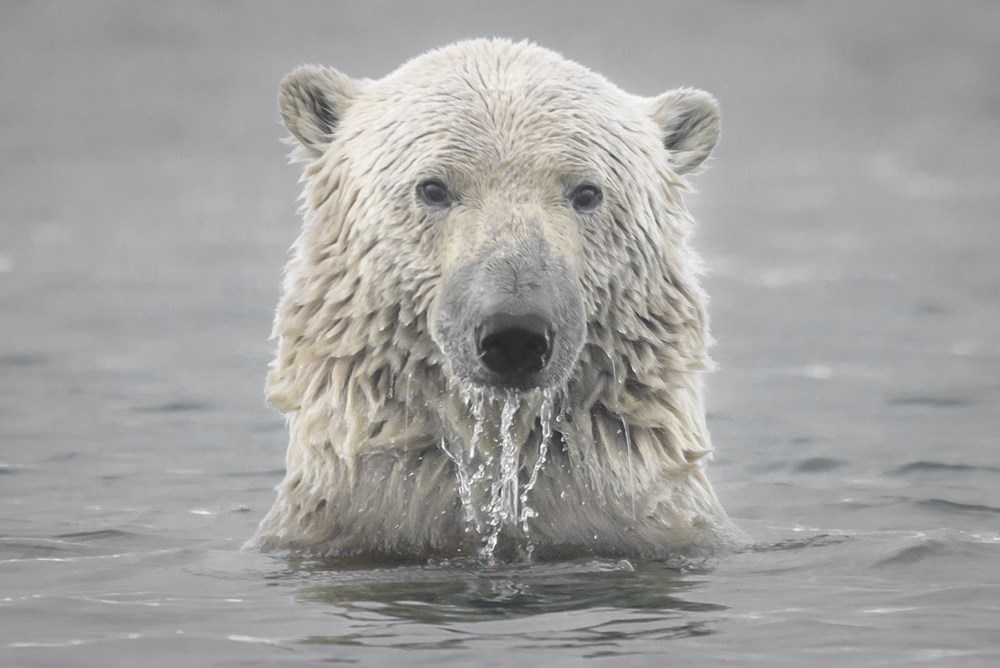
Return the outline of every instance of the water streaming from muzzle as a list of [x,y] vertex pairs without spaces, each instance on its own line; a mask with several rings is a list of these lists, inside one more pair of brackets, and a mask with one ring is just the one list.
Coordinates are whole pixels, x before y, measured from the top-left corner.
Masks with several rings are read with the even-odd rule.
[[540,423],[542,431],[542,436],[539,442],[538,454],[534,464],[529,478],[525,485],[520,497],[521,509],[520,520],[526,543],[525,550],[527,560],[530,561],[534,548],[530,535],[529,519],[537,517],[538,513],[528,505],[528,495],[534,488],[537,482],[539,474],[545,464],[552,437],[552,421],[554,409],[554,400],[551,390],[544,390],[543,395],[543,401],[540,412]]
[[[475,423],[468,448],[442,440],[440,447],[453,463],[460,501],[464,512],[467,533],[474,533],[482,542],[477,551],[480,559],[492,564],[499,540],[504,530],[521,532],[520,550],[529,561],[535,548],[531,541],[530,520],[539,515],[529,504],[529,494],[535,487],[543,470],[551,444],[556,397],[556,390],[543,390],[539,416],[541,433],[536,457],[530,461],[530,451],[515,438],[515,419],[524,402],[521,394],[509,392],[498,396],[489,391],[476,388],[465,388],[461,392]],[[486,403],[501,402],[498,442],[489,447],[483,443],[486,432]],[[529,471],[526,482],[521,483],[521,470]]]
[[482,530],[482,524],[473,499],[474,491],[486,476],[486,468],[492,464],[493,458],[490,453],[487,460],[479,462],[474,470],[477,459],[477,449],[480,443],[484,429],[484,396],[480,392],[468,400],[474,420],[474,429],[468,450],[464,450],[459,443],[451,447],[446,440],[442,439],[440,447],[453,463],[457,481],[459,496],[465,515],[467,533],[474,530],[478,535]]
[[489,536],[480,551],[480,558],[492,560],[500,532],[504,525],[516,522],[517,514],[519,475],[518,477],[519,448],[514,444],[512,430],[514,416],[521,402],[519,395],[509,393],[505,399],[501,414],[501,424],[500,428],[501,448],[499,472],[493,471],[486,476],[491,480],[489,503],[485,507],[490,528]]

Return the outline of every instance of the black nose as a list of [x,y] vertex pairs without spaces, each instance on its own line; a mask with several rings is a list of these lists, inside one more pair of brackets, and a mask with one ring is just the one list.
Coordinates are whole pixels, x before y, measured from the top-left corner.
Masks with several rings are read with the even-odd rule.
[[488,369],[507,380],[515,381],[519,378],[541,371],[548,361],[551,350],[551,326],[547,320],[537,315],[515,315],[504,313],[496,313],[485,318],[477,331],[477,346],[479,358]]

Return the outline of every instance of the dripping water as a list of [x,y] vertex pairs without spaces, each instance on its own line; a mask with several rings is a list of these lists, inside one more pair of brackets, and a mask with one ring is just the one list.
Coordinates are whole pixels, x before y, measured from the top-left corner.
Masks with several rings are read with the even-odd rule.
[[452,448],[443,437],[440,446],[445,455],[453,462],[458,482],[458,489],[460,501],[464,512],[466,524],[465,533],[475,530],[478,534],[482,529],[480,519],[475,507],[474,496],[475,489],[483,479],[486,473],[484,463],[479,463],[478,467],[473,470],[476,458],[476,451],[484,429],[483,402],[482,393],[474,397],[470,397],[469,401],[474,419],[474,429],[468,450],[463,449],[460,443]]
[[501,518],[504,522],[515,521],[518,514],[519,462],[519,448],[514,444],[513,425],[514,416],[520,404],[520,397],[515,395],[508,395],[505,401],[501,416],[501,448],[500,493]]
[[479,531],[479,523],[474,504],[473,495],[474,488],[481,478],[483,470],[481,465],[476,472],[471,472],[471,467],[462,454],[460,446],[454,452],[443,437],[439,445],[442,450],[455,465],[456,476],[458,481],[458,490],[460,501],[464,511],[466,523],[465,532],[469,532],[474,528]]
[[490,500],[483,509],[488,513],[490,532],[479,553],[481,559],[492,563],[500,532],[504,524],[517,522],[519,451],[513,440],[513,418],[521,402],[519,395],[511,393],[506,395],[501,413],[500,437],[501,441],[500,467],[498,472],[491,472]]
[[537,511],[528,506],[528,495],[535,487],[540,472],[545,463],[548,451],[551,445],[552,433],[552,423],[554,408],[553,390],[543,390],[543,401],[541,406],[539,419],[542,433],[539,441],[538,454],[528,479],[520,496],[521,511],[520,521],[526,544],[525,549],[527,560],[530,561],[535,546],[531,541],[529,520],[538,516]]
[[[494,563],[496,549],[505,527],[520,531],[523,540],[522,553],[530,561],[533,548],[530,537],[530,521],[539,514],[529,504],[529,495],[536,486],[549,454],[553,435],[553,422],[561,418],[554,414],[558,390],[543,390],[538,419],[540,430],[536,456],[531,460],[531,454],[515,436],[515,418],[524,403],[519,393],[496,394],[479,388],[464,386],[457,391],[473,419],[473,429],[467,446],[458,440],[441,439],[440,448],[453,464],[467,533],[474,533],[482,539],[476,554],[485,562]],[[499,408],[499,429],[494,437],[496,441],[488,448],[484,442],[487,432],[487,405]],[[522,468],[527,475],[522,485]]]

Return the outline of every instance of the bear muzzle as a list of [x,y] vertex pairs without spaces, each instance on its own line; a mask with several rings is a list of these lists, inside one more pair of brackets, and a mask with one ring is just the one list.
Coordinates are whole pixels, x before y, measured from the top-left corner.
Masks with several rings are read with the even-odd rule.
[[575,365],[585,337],[585,324],[579,280],[566,261],[544,244],[533,244],[526,247],[503,248],[481,253],[471,261],[452,270],[444,281],[433,323],[433,337],[448,358],[454,375],[471,385],[511,391],[526,391],[556,387],[565,383]]

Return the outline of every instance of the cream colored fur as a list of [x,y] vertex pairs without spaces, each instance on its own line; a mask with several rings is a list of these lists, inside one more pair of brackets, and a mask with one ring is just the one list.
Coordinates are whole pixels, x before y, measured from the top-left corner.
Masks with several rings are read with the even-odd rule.
[[[715,100],[701,91],[672,91],[654,99],[629,95],[594,73],[534,44],[480,39],[426,53],[379,81],[356,81],[326,67],[298,70],[284,83],[281,107],[286,124],[299,141],[298,157],[305,160],[304,223],[289,263],[274,330],[280,345],[267,382],[269,402],[288,416],[287,475],[251,546],[337,556],[411,559],[476,554],[488,531],[467,521],[457,490],[455,466],[440,446],[468,453],[476,426],[470,400],[429,332],[438,286],[468,247],[484,241],[485,220],[544,220],[541,234],[572,257],[583,289],[587,326],[586,344],[566,386],[557,392],[557,432],[528,503],[537,512],[525,537],[519,524],[501,527],[497,555],[514,557],[530,543],[542,559],[584,556],[658,557],[709,552],[732,542],[735,533],[701,468],[710,449],[702,393],[702,374],[709,368],[706,299],[698,281],[700,261],[689,245],[692,222],[681,199],[682,173],[700,165],[719,136]],[[478,195],[445,220],[421,214],[413,202],[413,186],[428,169],[439,169]],[[567,173],[590,176],[604,183],[607,207],[603,218],[582,222],[567,213],[558,185]],[[511,432],[519,449],[522,485],[539,453],[541,395],[537,390],[520,397]],[[484,401],[480,454],[499,450],[501,398]],[[475,505],[486,503],[480,487]]]

